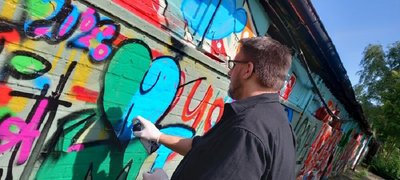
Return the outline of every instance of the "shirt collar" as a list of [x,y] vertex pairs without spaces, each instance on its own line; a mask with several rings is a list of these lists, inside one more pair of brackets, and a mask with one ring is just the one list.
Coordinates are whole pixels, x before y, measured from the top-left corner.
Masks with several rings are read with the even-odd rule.
[[265,102],[263,103],[279,102],[279,97],[278,93],[265,93],[258,95],[249,97],[245,99],[236,101],[232,103],[231,103],[233,110],[237,113],[238,113],[246,109],[255,105],[255,104]]

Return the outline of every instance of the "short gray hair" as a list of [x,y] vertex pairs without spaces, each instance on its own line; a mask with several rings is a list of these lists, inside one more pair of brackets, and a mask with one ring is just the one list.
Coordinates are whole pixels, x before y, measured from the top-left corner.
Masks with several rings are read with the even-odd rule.
[[277,91],[281,89],[283,85],[289,69],[291,65],[292,57],[290,49],[286,46],[275,40],[270,37],[265,37],[261,37],[245,38],[238,41],[241,45],[240,51],[244,54],[245,58],[250,61],[254,64],[254,70],[255,74],[258,78],[261,85],[265,87],[270,88]]

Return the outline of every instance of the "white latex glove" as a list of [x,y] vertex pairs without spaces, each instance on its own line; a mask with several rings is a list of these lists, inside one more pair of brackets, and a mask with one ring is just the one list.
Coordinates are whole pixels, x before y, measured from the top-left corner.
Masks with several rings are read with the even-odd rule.
[[160,168],[156,169],[155,169],[153,173],[145,172],[143,174],[143,180],[169,180],[168,176],[163,169],[158,169]]
[[140,116],[138,116],[133,119],[133,123],[137,120],[140,122],[143,128],[141,131],[134,131],[134,136],[148,140],[157,142],[158,144],[160,136],[162,133],[160,131],[153,123],[146,119]]

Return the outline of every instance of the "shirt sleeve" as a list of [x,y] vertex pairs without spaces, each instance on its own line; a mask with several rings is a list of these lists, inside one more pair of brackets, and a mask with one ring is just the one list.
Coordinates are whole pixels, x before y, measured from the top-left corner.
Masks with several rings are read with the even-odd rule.
[[192,138],[192,147],[195,147],[201,139],[201,136],[196,136]]
[[221,135],[215,147],[210,147],[210,152],[212,152],[207,159],[208,163],[207,167],[200,167],[204,168],[202,176],[200,179],[240,179],[253,180],[262,178],[268,168],[267,159],[269,155],[261,141],[253,134],[246,130],[239,128],[234,128]]

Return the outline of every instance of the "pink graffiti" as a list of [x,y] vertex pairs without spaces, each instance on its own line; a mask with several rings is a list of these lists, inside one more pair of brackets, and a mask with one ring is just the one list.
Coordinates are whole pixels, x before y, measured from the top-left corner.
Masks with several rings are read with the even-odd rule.
[[80,30],[83,32],[87,32],[94,28],[97,22],[95,15],[94,17],[95,11],[95,10],[91,8],[89,8],[83,13],[82,14],[82,18],[80,26]]
[[115,32],[115,28],[112,26],[107,26],[103,31],[103,33],[102,31],[103,36],[108,37],[112,37],[113,36]]
[[67,149],[67,152],[75,152],[82,151],[84,148],[84,144],[75,144],[71,146]]
[[83,44],[85,47],[89,47],[90,45],[90,40],[93,38],[90,36],[84,36],[78,39],[79,43]]
[[98,39],[96,40],[100,41],[104,39],[109,39],[114,36],[115,31],[115,27],[112,25],[106,24],[108,25],[102,25],[101,27],[95,28],[92,30],[91,35],[92,37]]
[[93,56],[95,60],[101,60],[105,59],[108,55],[108,53],[109,55],[111,50],[107,45],[103,44],[100,44],[94,49]]
[[[23,119],[16,117],[10,117],[4,120],[0,125],[0,139],[2,144],[0,146],[0,154],[10,149],[20,143],[20,152],[17,160],[17,164],[23,164],[28,158],[30,154],[31,148],[34,141],[40,134],[39,127],[40,121],[43,115],[48,104],[48,100],[42,100],[39,105],[37,109],[30,122],[26,123]],[[19,130],[17,132],[13,132],[11,129],[15,127]]]
[[41,28],[36,28],[34,31],[34,33],[38,36],[42,36],[46,34],[49,30],[49,28],[47,27],[39,27]]
[[61,36],[65,35],[67,33],[68,27],[69,25],[73,24],[74,18],[73,16],[69,16],[67,20],[66,21],[66,25],[63,26],[60,31],[59,34]]
[[113,38],[116,34],[116,30],[117,30],[116,26],[112,24],[104,24],[100,26],[93,29],[88,33],[82,36],[77,39],[78,44],[89,50],[89,55],[96,61],[102,61],[108,57],[111,53],[112,50],[111,45],[105,44],[107,43],[101,43],[105,40],[109,40]]

